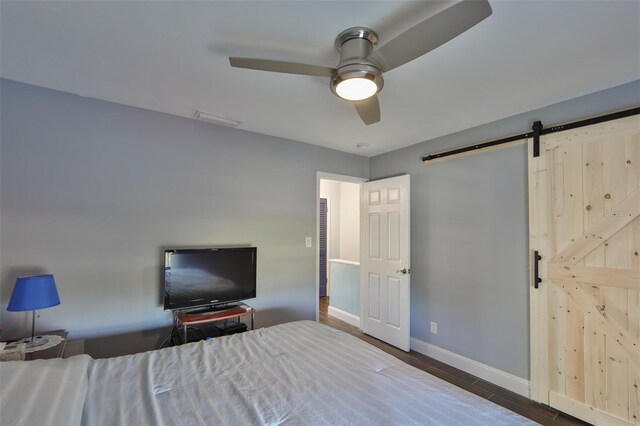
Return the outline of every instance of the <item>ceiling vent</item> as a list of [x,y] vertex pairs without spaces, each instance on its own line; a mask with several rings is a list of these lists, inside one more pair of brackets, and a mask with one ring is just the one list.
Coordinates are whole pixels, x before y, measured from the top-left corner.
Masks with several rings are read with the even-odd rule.
[[193,117],[198,120],[220,125],[230,127],[238,127],[241,122],[236,120],[231,119],[198,110]]

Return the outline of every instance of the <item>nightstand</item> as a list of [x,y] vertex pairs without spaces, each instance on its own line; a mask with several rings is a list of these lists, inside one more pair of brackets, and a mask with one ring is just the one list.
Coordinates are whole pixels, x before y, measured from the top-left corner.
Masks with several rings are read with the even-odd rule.
[[64,340],[57,345],[46,349],[28,353],[25,356],[25,360],[49,359],[54,358],[62,358],[64,351],[67,337],[68,333],[64,330],[55,330],[53,331],[49,331],[38,333],[40,335],[56,335],[61,336]]

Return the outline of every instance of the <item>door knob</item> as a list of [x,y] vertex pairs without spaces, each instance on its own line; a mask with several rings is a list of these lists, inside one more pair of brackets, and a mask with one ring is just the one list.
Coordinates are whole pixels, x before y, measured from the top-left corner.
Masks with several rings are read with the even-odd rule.
[[394,272],[404,274],[410,273],[410,269],[404,268],[400,270],[397,270]]

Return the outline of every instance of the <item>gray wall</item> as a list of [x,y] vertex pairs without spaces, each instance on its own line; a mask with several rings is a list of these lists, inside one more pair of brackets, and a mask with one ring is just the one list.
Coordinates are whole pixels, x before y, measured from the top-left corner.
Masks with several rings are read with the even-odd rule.
[[[237,244],[255,245],[259,248],[257,313],[258,326],[315,316],[315,249],[304,249],[304,237],[315,235],[316,195],[316,170],[365,177],[379,178],[405,173],[412,174],[412,336],[521,377],[528,378],[527,223],[526,152],[521,146],[425,165],[419,159],[425,154],[524,131],[538,118],[550,125],[640,104],[640,82],[635,82],[368,159],[296,142],[212,125],[182,118],[1,80],[0,213],[0,318],[7,337],[29,330],[30,315],[5,311],[16,275],[46,272],[55,273],[63,305],[40,311],[39,329],[68,328],[72,338],[88,338],[86,351],[97,357],[150,349],[159,343],[171,319],[161,308],[162,247]],[[429,334],[429,321],[438,321],[438,335]]]
[[[525,145],[424,165],[420,159],[423,155],[527,131],[535,120],[540,120],[548,126],[630,107],[640,105],[640,81],[592,94],[436,139],[372,158],[370,162],[370,178],[376,179],[407,173],[411,175],[411,251],[412,255],[411,336],[523,378],[528,378],[529,331],[528,318],[528,250],[527,155]],[[438,322],[438,335],[430,334],[430,321]]]
[[341,261],[333,260],[329,262],[329,268],[331,273],[330,300],[330,306],[359,317],[360,315],[360,269],[359,262],[357,265],[345,263]]
[[250,302],[258,309],[256,319],[258,327],[291,320],[315,318],[315,249],[305,249],[304,236],[316,236],[316,171],[368,177],[368,159],[302,143],[203,123],[196,121],[3,80],[1,84],[0,242],[1,320],[7,337],[29,331],[31,315],[5,311],[17,275],[46,272],[55,274],[62,305],[40,311],[39,330],[62,328],[69,330],[71,338],[88,338],[87,353],[100,356],[151,349],[158,343],[172,319],[161,307],[162,248],[175,246],[248,245],[258,246],[258,297]]

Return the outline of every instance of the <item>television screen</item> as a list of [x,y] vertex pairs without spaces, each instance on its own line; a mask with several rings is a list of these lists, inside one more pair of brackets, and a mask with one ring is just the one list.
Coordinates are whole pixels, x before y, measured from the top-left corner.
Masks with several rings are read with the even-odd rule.
[[165,252],[164,310],[171,310],[214,305],[248,299],[256,297],[256,267],[257,249],[253,247],[240,248],[173,249]]

